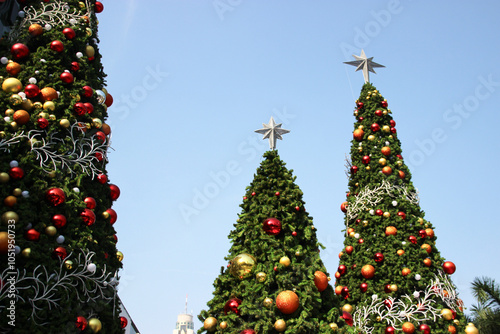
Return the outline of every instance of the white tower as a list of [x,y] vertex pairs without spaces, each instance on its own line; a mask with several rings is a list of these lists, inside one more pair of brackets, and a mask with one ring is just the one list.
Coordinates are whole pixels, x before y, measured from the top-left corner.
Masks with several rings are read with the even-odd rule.
[[195,334],[194,332],[194,328],[193,315],[187,313],[187,295],[186,297],[186,301],[185,310],[184,314],[179,314],[178,317],[176,324],[176,328],[174,329],[173,334]]

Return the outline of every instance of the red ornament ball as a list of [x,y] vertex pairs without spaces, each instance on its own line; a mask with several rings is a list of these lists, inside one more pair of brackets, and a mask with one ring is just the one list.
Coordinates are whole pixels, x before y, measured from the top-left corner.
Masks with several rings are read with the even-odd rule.
[[24,176],[24,171],[22,168],[18,167],[12,167],[9,172],[9,176],[13,179],[18,180],[22,179]]
[[340,207],[342,212],[346,213],[347,211],[348,201],[347,203],[346,201],[342,203]]
[[380,125],[376,123],[373,123],[371,126],[371,130],[374,132],[376,132],[380,130]]
[[67,84],[73,83],[74,79],[73,75],[71,73],[67,72],[64,72],[60,74],[60,77],[61,81]]
[[29,241],[39,241],[40,237],[40,233],[34,229],[29,229],[29,230],[25,232],[25,238]]
[[348,299],[349,297],[349,288],[346,286],[344,286],[341,291],[341,294],[344,299]]
[[27,84],[24,91],[25,93],[27,98],[34,98],[40,94],[40,90],[38,86],[34,84]]
[[422,333],[423,334],[430,334],[431,332],[431,327],[430,329],[429,325],[425,324],[421,324],[419,327],[419,329]]
[[358,238],[358,243],[361,244],[365,243],[364,242],[364,239],[360,238],[359,240]]
[[390,130],[391,133],[395,134],[397,131],[395,127],[391,127]]
[[98,182],[102,184],[105,184],[107,181],[107,176],[104,174],[99,174],[97,177]]
[[88,226],[90,226],[94,224],[96,219],[95,213],[92,210],[88,209],[83,209],[85,210],[80,213],[80,217],[82,218],[84,224]]
[[353,326],[353,319],[350,313],[345,311],[343,311],[343,313],[341,317],[341,318],[345,320],[346,324],[350,326]]
[[64,49],[64,45],[61,41],[57,40],[53,41],[52,41],[50,45],[51,50],[55,51],[59,53],[63,51]]
[[67,221],[65,216],[61,214],[55,214],[51,219],[52,222],[56,228],[61,228],[65,226],[67,222]]
[[368,155],[364,155],[366,156],[363,156],[362,161],[362,163],[367,164],[369,164],[371,160],[371,159]]
[[364,107],[364,103],[362,102],[357,102],[356,105],[358,109],[362,109]]
[[127,327],[128,323],[128,321],[126,317],[121,316],[120,319],[120,325],[122,329],[126,327]]
[[389,107],[388,106],[387,100],[386,102],[385,100],[381,102],[381,106],[385,108]]
[[64,28],[63,31],[63,33],[67,39],[71,40],[75,38],[76,36],[76,35],[75,31],[71,28]]
[[43,118],[39,118],[37,121],[37,125],[42,129],[44,129],[48,127],[49,123],[47,119]]
[[75,61],[76,62],[72,62],[70,67],[71,71],[74,71],[75,72],[79,70],[80,68],[80,67],[79,63]]
[[50,188],[46,193],[46,198],[49,203],[53,206],[58,206],[64,203],[66,198],[65,199],[65,194],[63,190],[59,188]]
[[339,265],[338,270],[339,274],[342,275],[346,274],[347,271],[347,267],[344,265]]
[[86,108],[88,114],[92,114],[93,110],[94,112],[94,108],[93,104],[89,103],[90,102],[85,102],[84,105]]
[[112,95],[108,93],[106,96],[105,103],[106,107],[110,107],[113,103],[113,99]]
[[380,117],[380,116],[384,115],[383,114],[382,110],[379,110],[379,109],[375,111],[375,115]]
[[102,3],[98,1],[96,1],[95,4],[95,13],[101,13],[103,11],[104,7]]
[[21,60],[25,58],[30,54],[29,49],[25,44],[19,43],[15,43],[11,48],[11,53],[14,59],[17,60]]
[[422,229],[422,230],[419,231],[419,235],[421,238],[425,238],[427,235],[426,231]]
[[390,326],[388,326],[387,328],[386,326],[385,333],[386,334],[391,334],[395,333],[395,331],[394,327]]
[[242,331],[241,330],[240,334],[256,334],[256,332],[254,330],[250,329],[246,329]]
[[[383,301],[385,302],[383,302],[386,307],[390,310],[392,308],[393,304],[393,302],[391,300],[387,299],[385,300]],[[389,286],[390,288],[390,285]]]
[[92,210],[96,208],[96,200],[92,197],[88,197],[84,199],[84,203],[86,204],[86,208]]
[[405,213],[400,211],[400,212],[397,213],[398,216],[402,218],[401,219],[405,220],[406,219],[406,215]]
[[374,254],[374,259],[376,263],[380,263],[384,260],[384,256],[383,254],[378,252]]
[[106,140],[106,135],[101,131],[97,131],[95,134],[96,138],[102,143],[104,143]]
[[61,246],[58,246],[60,247],[55,248],[53,252],[53,256],[54,258],[58,258],[63,259],[67,257],[67,252],[65,248]]
[[276,196],[280,196],[280,192],[276,192],[275,195]]
[[361,283],[360,286],[361,293],[362,292],[366,292],[368,288],[368,284],[364,282],[365,283]]
[[[390,284],[386,284],[384,287],[384,292],[386,293],[390,293],[392,292],[391,287],[391,285]],[[392,307],[392,302],[391,305]]]
[[416,237],[412,235],[413,236],[409,236],[408,239],[412,244],[417,244],[417,239]]
[[232,312],[238,315],[240,314],[240,312],[238,308],[241,304],[242,302],[243,301],[237,298],[233,298],[229,300],[228,300],[224,306],[224,314],[226,314],[230,312]]
[[82,316],[78,316],[76,321],[75,323],[76,327],[82,331],[86,329],[88,325],[88,321]]
[[297,236],[297,232],[295,231],[293,231],[292,234],[292,236],[296,237]]
[[396,126],[396,122],[394,120],[390,120],[390,125],[391,127],[395,127]]
[[263,225],[263,229],[266,234],[271,235],[277,235],[281,232],[282,226],[281,222],[277,219],[275,218],[268,218],[264,220]]
[[83,91],[83,96],[87,98],[90,98],[93,94],[93,89],[89,86],[84,86],[82,87]]
[[375,214],[378,216],[382,216],[384,212],[382,211],[384,210],[378,209],[375,211]]
[[110,221],[111,226],[112,225],[116,222],[117,218],[117,214],[116,211],[110,208],[105,211],[109,214]]
[[450,261],[445,261],[447,262],[444,262],[442,267],[445,273],[450,275],[454,273],[456,271],[456,267],[454,263]]
[[356,166],[352,166],[350,169],[351,174],[356,174],[359,170],[360,169]]
[[111,184],[109,185],[110,191],[110,197],[112,201],[114,201],[118,199],[120,195],[120,191],[119,187],[113,184]]
[[73,106],[73,110],[74,112],[77,116],[82,116],[86,114],[87,113],[87,109],[84,103],[80,102],[78,102]]

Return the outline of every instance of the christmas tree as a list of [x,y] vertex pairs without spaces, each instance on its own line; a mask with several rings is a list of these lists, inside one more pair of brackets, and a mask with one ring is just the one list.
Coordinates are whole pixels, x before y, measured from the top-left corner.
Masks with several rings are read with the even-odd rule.
[[[116,293],[117,275],[123,256],[116,248],[115,223],[118,214],[110,207],[120,194],[119,188],[109,183],[106,170],[107,153],[110,137],[110,127],[105,123],[112,98],[106,91],[101,57],[98,51],[97,22],[96,14],[103,10],[103,4],[94,0],[77,1],[71,0],[32,1],[19,0],[20,8],[17,20],[0,41],[0,72],[2,87],[0,94],[0,109],[4,115],[0,127],[0,195],[1,201],[0,250],[0,333],[96,333],[101,330],[106,333],[121,333],[126,320],[119,317],[120,309]],[[16,1],[6,1],[10,6]]]
[[420,207],[417,192],[412,183],[410,171],[404,162],[401,146],[387,101],[369,81],[369,72],[374,72],[373,68],[383,66],[373,62],[362,52],[361,56],[355,56],[357,61],[347,62],[363,71],[365,82],[354,111],[355,121],[349,166],[349,190],[346,201],[340,207],[345,212],[346,236],[340,258],[340,264],[336,273],[335,293],[341,297],[341,309],[353,313],[354,326],[360,333],[390,333],[401,330],[405,333],[452,333],[463,332],[465,325],[461,301],[449,276],[455,271],[455,265],[441,257],[436,245],[436,238],[433,225],[426,219]]
[[312,219],[304,208],[303,193],[294,182],[295,178],[274,149],[276,139],[281,139],[281,135],[288,132],[271,118],[270,124],[264,124],[264,129],[257,131],[270,141],[271,150],[264,153],[264,158],[243,198],[242,209],[234,229],[229,235],[232,245],[226,258],[230,262],[227,268],[221,267],[221,273],[214,282],[213,299],[208,302],[209,311],[202,311],[198,318],[205,323],[198,333],[241,333],[246,334],[259,333],[330,333],[345,321],[338,318],[335,296],[329,282],[328,274],[320,258],[319,251],[320,245],[317,239]]

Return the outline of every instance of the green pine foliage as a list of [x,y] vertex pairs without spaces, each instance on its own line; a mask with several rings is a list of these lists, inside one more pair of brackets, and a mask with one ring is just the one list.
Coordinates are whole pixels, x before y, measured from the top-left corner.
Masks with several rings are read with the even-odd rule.
[[[208,302],[209,311],[202,311],[198,318],[203,322],[210,317],[216,318],[218,325],[206,331],[213,333],[240,333],[249,328],[259,334],[278,333],[274,326],[277,320],[285,320],[287,329],[282,333],[332,333],[331,324],[343,325],[343,320],[338,318],[337,303],[331,285],[320,293],[314,282],[316,270],[328,275],[320,257],[319,251],[322,246],[318,241],[312,219],[304,208],[303,193],[296,184],[292,171],[287,169],[276,151],[269,151],[264,154],[264,159],[246,192],[235,228],[229,235],[232,245],[226,260],[230,262],[240,254],[249,254],[255,258],[255,263],[248,274],[239,277],[231,274],[231,264],[226,268],[221,268],[221,273],[214,282],[213,299]],[[291,314],[284,314],[278,309],[275,301],[279,293],[288,290],[294,291],[299,298],[300,307]],[[281,223],[281,231],[276,235],[270,235],[263,228],[263,222],[268,218],[277,218]],[[224,310],[226,303],[234,297],[242,301],[237,313]],[[292,263],[288,266],[279,263],[283,257],[288,257]],[[270,298],[273,302],[266,307],[266,298]],[[264,273],[266,279],[258,281]],[[206,332],[203,327],[198,333]]]
[[[433,225],[424,218],[424,213],[420,208],[409,170],[403,159],[401,146],[387,102],[373,85],[368,83],[363,86],[354,114],[356,118],[351,149],[349,187],[347,199],[342,208],[346,215],[346,235],[338,269],[335,291],[341,299],[341,307],[349,311],[349,305],[353,307],[354,326],[362,333],[391,333],[391,327],[400,332],[405,322],[413,324],[416,333],[424,333],[427,325],[433,333],[449,333],[449,326],[455,327],[457,333],[462,332],[465,324],[461,301],[457,296],[448,274],[441,273],[444,261],[437,248]],[[374,277],[370,277],[367,265],[374,267]]]
[[[109,129],[106,124],[107,108],[102,98],[110,100],[105,90],[105,76],[98,49],[96,0],[39,1],[19,1],[27,19],[20,18],[0,42],[0,56],[9,61],[0,65],[0,80],[3,84],[0,93],[0,205],[1,260],[0,265],[0,333],[96,333],[101,322],[103,333],[122,333],[115,287],[117,270],[122,266],[117,253],[110,185],[106,170],[106,154],[109,142]],[[55,206],[47,197],[48,190],[55,188],[64,193],[65,201]],[[27,47],[29,54],[21,57],[11,52],[11,47],[20,43]],[[51,88],[59,93],[54,98],[43,94],[45,88]],[[7,85],[14,78],[20,81],[20,90]],[[64,80],[59,76],[65,72],[71,73],[73,80]],[[62,50],[50,46],[55,41],[60,41],[63,46]],[[27,111],[27,119],[19,118],[20,110]],[[15,240],[15,248],[7,248],[8,240]],[[74,35],[62,33],[65,28],[73,29]],[[76,107],[78,103],[87,103],[83,110]],[[80,317],[83,331],[75,326]],[[65,217],[65,223],[54,217]],[[15,302],[15,311],[8,309]],[[18,73],[11,68],[19,65]],[[75,14],[71,20],[68,14]],[[36,95],[36,88],[42,91]]]

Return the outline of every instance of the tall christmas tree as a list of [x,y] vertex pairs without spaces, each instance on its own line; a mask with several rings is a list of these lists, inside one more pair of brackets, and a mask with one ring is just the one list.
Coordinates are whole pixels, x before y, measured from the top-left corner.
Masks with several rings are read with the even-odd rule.
[[374,62],[362,52],[361,56],[355,56],[356,60],[348,63],[363,71],[365,82],[354,111],[355,121],[350,159],[349,190],[346,201],[340,207],[345,212],[346,236],[336,276],[335,292],[342,298],[341,306],[344,311],[353,312],[354,325],[359,333],[391,333],[395,331],[407,333],[455,333],[464,331],[463,305],[449,276],[455,271],[455,265],[441,257],[436,245],[436,238],[433,225],[424,218],[424,212],[420,209],[417,193],[411,181],[411,174],[403,159],[401,146],[388,103],[369,81],[369,72],[374,72],[373,67],[384,67]]
[[232,245],[226,258],[230,262],[227,268],[221,268],[221,273],[214,282],[213,299],[208,302],[209,311],[202,311],[198,318],[205,323],[198,333],[240,333],[244,334],[261,333],[330,333],[344,323],[344,319],[339,319],[333,289],[329,284],[329,277],[319,255],[320,245],[316,237],[316,232],[311,218],[304,208],[303,193],[294,182],[295,178],[274,149],[276,139],[281,139],[281,135],[288,132],[271,118],[271,122],[256,132],[264,134],[264,138],[269,138],[271,149],[264,154],[264,158],[244,196],[240,214],[234,229],[229,235]]
[[96,333],[101,330],[106,333],[121,333],[126,320],[119,317],[120,309],[116,293],[117,275],[123,255],[117,249],[114,225],[118,214],[110,207],[120,194],[119,188],[109,183],[106,170],[106,156],[109,143],[110,128],[105,122],[112,97],[106,92],[103,68],[97,46],[97,19],[95,14],[104,10],[101,2],[93,0],[76,1],[72,0],[18,0],[20,10],[17,20],[0,42],[0,75],[2,86],[0,93],[0,109],[4,115],[0,124],[0,257],[0,333]]

